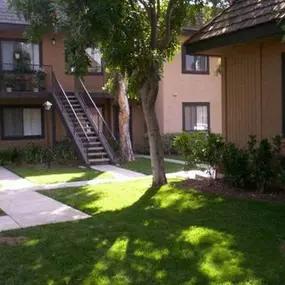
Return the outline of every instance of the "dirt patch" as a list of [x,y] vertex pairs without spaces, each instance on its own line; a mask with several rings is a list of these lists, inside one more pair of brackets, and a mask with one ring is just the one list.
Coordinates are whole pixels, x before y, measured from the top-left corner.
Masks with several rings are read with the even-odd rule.
[[1,244],[8,245],[17,245],[23,243],[28,238],[24,237],[0,237],[0,246]]
[[230,186],[221,180],[213,181],[212,185],[209,185],[209,179],[199,180],[189,179],[181,182],[181,186],[185,189],[196,189],[202,192],[206,192],[215,194],[220,195],[229,196],[239,198],[251,199],[264,201],[268,201],[278,203],[285,203],[285,190],[273,189],[269,192],[262,193],[242,190],[243,189],[236,189]]

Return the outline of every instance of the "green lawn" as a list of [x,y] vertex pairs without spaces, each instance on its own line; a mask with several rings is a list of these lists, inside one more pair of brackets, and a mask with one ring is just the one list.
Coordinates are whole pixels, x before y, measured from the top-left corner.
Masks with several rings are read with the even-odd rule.
[[[151,163],[150,159],[144,158],[135,158],[137,159],[133,162],[128,162],[121,165],[121,167],[127,169],[138,172],[148,175],[150,175],[152,174]],[[165,167],[166,173],[171,173],[178,172],[184,170],[184,165],[167,162],[165,162]]]
[[185,160],[183,156],[184,155],[165,155],[165,158],[168,158],[178,160],[184,161]]
[[285,285],[285,206],[245,200],[237,200],[202,194],[194,190],[184,191],[176,182],[157,189],[149,189],[149,179],[125,183],[102,185],[72,189],[58,190],[45,193],[48,195],[93,215],[90,219],[70,223],[56,224],[2,233],[6,236],[25,236],[27,241],[19,245],[9,246],[0,244],[0,279],[4,285],[61,285],[65,284],[80,285],[126,285],[133,284],[148,285],[152,284],[175,285]]
[[42,167],[34,166],[11,166],[7,169],[9,169],[20,176],[25,178],[30,181],[37,184],[50,184],[68,182],[89,180],[98,179],[108,179],[113,178],[112,174],[108,173],[104,173],[92,169],[68,168],[50,168],[50,169]]

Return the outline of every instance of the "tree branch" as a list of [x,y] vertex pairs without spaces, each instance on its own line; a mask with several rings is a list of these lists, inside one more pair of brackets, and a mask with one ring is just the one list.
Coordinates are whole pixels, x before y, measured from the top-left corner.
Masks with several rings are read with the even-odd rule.
[[151,35],[150,44],[152,49],[154,49],[156,48],[157,38],[157,19],[155,0],[150,0],[150,5],[151,5],[150,9],[151,23],[150,21],[151,29]]
[[160,0],[157,0],[157,5],[156,3],[157,7],[156,11],[157,9],[157,19],[161,18],[160,17],[161,10],[160,5]]
[[162,50],[166,48],[169,44],[171,41],[171,18],[174,5],[177,3],[177,0],[169,0],[169,1],[166,13],[165,20],[165,36],[163,40],[159,41],[158,46],[159,49]]

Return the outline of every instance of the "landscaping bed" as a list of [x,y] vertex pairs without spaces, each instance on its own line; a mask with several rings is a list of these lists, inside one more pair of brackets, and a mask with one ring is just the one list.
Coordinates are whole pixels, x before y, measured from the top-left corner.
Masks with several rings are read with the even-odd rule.
[[215,194],[219,195],[235,197],[236,198],[251,199],[263,201],[270,201],[278,203],[285,203],[285,190],[280,188],[269,188],[266,192],[262,193],[255,191],[240,189],[235,188],[226,183],[222,180],[216,180],[209,184],[209,179],[200,180],[189,179],[180,183],[182,188],[190,190],[194,188],[202,192]]
[[[135,158],[137,159],[133,162],[128,162],[121,165],[119,166],[121,167],[130,170],[148,175],[152,175],[151,160],[146,158]],[[166,173],[173,173],[181,171],[185,170],[184,169],[184,165],[174,163],[166,162],[164,164]]]
[[51,168],[47,168],[46,164],[41,164],[37,165],[19,165],[21,166],[14,165],[10,165],[5,167],[16,174],[34,183],[39,184],[49,184],[69,182],[90,180],[97,179],[112,179],[113,175],[109,173],[105,173],[95,170],[87,168],[81,168],[74,166],[65,166],[61,165],[53,164]]

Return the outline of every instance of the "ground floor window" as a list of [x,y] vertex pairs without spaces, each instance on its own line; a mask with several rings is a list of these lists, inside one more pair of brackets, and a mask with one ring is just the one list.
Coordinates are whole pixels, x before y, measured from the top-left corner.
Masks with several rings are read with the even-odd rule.
[[209,131],[210,129],[210,103],[206,103],[202,102],[204,103],[183,103],[183,130],[186,131]]
[[38,107],[37,108],[33,107],[3,107],[2,110],[2,135],[3,139],[11,139],[34,138],[43,138],[43,112],[42,108]]

